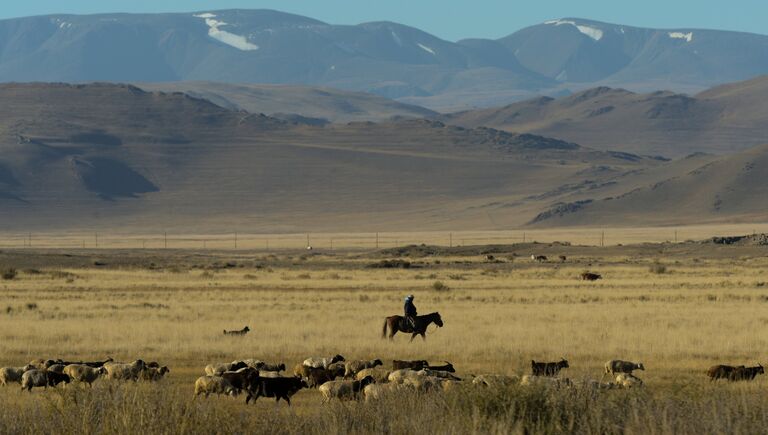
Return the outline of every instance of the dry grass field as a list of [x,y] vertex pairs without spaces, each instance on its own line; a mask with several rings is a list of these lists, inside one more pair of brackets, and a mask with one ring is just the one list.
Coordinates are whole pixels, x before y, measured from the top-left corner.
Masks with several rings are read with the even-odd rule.
[[[704,371],[715,363],[755,365],[764,362],[768,340],[768,248],[689,243],[600,247],[525,244],[494,248],[495,261],[486,260],[483,250],[444,251],[424,256],[414,249],[411,269],[368,268],[392,253],[203,251],[12,250],[0,252],[0,266],[19,269],[15,279],[0,280],[0,366],[20,366],[35,358],[155,360],[172,367],[167,378],[156,384],[98,381],[92,389],[71,386],[22,393],[16,385],[0,387],[0,433],[470,433],[761,433],[768,424],[767,377],[743,384],[710,383]],[[207,363],[253,358],[284,363],[290,367],[310,356],[325,356],[339,353],[350,359],[382,358],[388,368],[392,359],[422,359],[453,362],[462,378],[485,373],[528,374],[531,359],[555,361],[565,356],[572,366],[561,374],[574,380],[601,378],[604,361],[616,358],[644,362],[644,389],[597,391],[580,388],[556,390],[520,387],[481,389],[466,385],[448,392],[398,395],[376,402],[324,404],[316,390],[299,391],[291,407],[264,398],[246,407],[243,396],[193,399],[193,384]],[[446,324],[442,329],[431,325],[425,342],[398,335],[393,342],[380,339],[384,317],[402,312],[402,296],[413,292],[421,314],[439,310]],[[533,263],[529,254],[568,255],[566,262]],[[243,337],[223,337],[222,329],[239,329],[248,324],[253,332]],[[577,276],[587,269],[603,274],[603,281],[581,282]]]

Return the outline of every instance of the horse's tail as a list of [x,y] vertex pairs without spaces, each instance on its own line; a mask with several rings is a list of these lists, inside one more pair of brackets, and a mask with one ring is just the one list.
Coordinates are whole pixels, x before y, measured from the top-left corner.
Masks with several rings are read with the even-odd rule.
[[388,323],[388,319],[385,318],[385,319],[382,332],[382,339],[386,338],[387,329]]

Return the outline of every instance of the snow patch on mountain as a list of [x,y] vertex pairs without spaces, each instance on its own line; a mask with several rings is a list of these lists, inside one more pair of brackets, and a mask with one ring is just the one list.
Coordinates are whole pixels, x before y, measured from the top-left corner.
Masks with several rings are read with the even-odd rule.
[[431,48],[420,43],[417,43],[418,46],[425,51],[433,55],[436,55],[435,51]]
[[227,26],[230,24],[215,19],[216,15],[209,13],[194,15],[195,17],[204,19],[209,28],[208,33],[210,37],[230,46],[243,51],[249,51],[258,50],[260,46],[249,42],[246,37],[234,34],[220,29],[220,27]]
[[682,32],[670,32],[669,31],[668,36],[673,39],[683,39],[687,41],[688,42],[692,42],[693,38],[693,32],[684,33]]
[[554,26],[567,25],[571,25],[575,27],[583,34],[587,36],[596,41],[599,41],[603,36],[603,31],[597,28],[589,26],[577,24],[575,21],[558,19],[559,20],[553,20],[547,21],[543,24],[556,25]]
[[391,34],[394,40],[398,45],[402,46],[403,44],[403,43],[400,37],[393,31],[391,31]]

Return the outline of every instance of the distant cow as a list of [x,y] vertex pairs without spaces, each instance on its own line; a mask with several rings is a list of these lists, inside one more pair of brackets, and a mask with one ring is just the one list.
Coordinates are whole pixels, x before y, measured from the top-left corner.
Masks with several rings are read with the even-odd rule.
[[600,274],[589,272],[583,272],[580,276],[582,280],[591,281],[595,281],[603,278]]
[[533,261],[541,262],[545,262],[548,261],[548,260],[547,256],[543,255],[536,255],[534,254],[530,256]]
[[557,376],[560,370],[565,368],[569,368],[568,361],[563,358],[558,362],[537,362],[533,360],[531,362],[532,374],[535,376]]
[[251,329],[247,326],[246,325],[243,329],[230,331],[224,330],[224,335],[237,336],[242,336],[247,334],[250,330]]

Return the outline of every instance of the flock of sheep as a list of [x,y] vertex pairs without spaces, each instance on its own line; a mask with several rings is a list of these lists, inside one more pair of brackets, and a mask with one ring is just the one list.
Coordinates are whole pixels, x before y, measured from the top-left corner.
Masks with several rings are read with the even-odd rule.
[[140,359],[130,363],[114,362],[112,358],[108,358],[102,361],[85,362],[81,361],[74,362],[60,359],[34,360],[22,367],[8,367],[0,368],[0,385],[7,385],[13,383],[20,383],[22,390],[30,391],[36,387],[54,387],[62,383],[66,384],[72,382],[84,383],[90,385],[99,378],[118,380],[132,380],[159,381],[170,371],[168,367],[155,362],[146,363]]
[[[292,375],[281,375],[286,369],[285,364],[273,364],[254,359],[239,360],[228,363],[210,364],[204,368],[205,374],[195,381],[194,396],[217,394],[236,396],[246,393],[246,404],[261,397],[275,398],[279,402],[282,398],[290,405],[290,398],[303,388],[318,388],[326,402],[335,399],[346,400],[364,398],[368,401],[396,391],[444,391],[466,382],[456,375],[453,364],[431,365],[425,360],[406,361],[392,360],[392,370],[384,369],[381,359],[346,361],[341,354],[325,358],[308,358],[294,367]],[[61,383],[77,382],[90,385],[99,378],[126,381],[159,381],[170,371],[167,366],[139,359],[130,363],[120,363],[108,358],[102,361],[32,360],[25,367],[0,367],[0,385],[19,383],[22,389],[30,391],[36,387],[54,387]],[[471,384],[478,386],[538,385],[558,388],[577,386],[570,379],[557,377],[561,371],[570,367],[566,359],[555,362],[531,362],[531,375],[517,376],[487,374],[471,377]],[[643,386],[643,381],[632,373],[636,370],[645,370],[643,363],[612,359],[605,364],[603,377],[599,380],[585,379],[578,386],[594,389],[634,388]],[[707,373],[711,380],[750,381],[765,371],[761,364],[753,367],[717,365],[710,368]],[[612,382],[603,383],[606,374],[614,378]]]
[[[285,364],[270,364],[259,360],[249,359],[208,365],[205,369],[205,375],[198,378],[195,383],[195,395],[223,394],[233,396],[246,393],[246,404],[261,397],[272,397],[279,401],[283,399],[289,404],[292,396],[303,388],[317,388],[326,402],[332,399],[349,400],[363,397],[367,400],[377,399],[388,393],[398,391],[444,391],[466,382],[455,375],[456,371],[452,364],[431,365],[425,360],[408,361],[392,360],[392,370],[384,369],[381,359],[346,361],[341,354],[325,358],[308,358],[293,368],[293,376],[284,376],[279,373],[286,369]],[[568,362],[564,359],[558,362],[543,363],[531,361],[532,374],[520,377],[516,376],[486,374],[472,377],[471,384],[478,386],[538,385],[559,387],[575,385],[569,379],[557,377],[561,370],[569,367]],[[631,373],[635,370],[644,370],[644,364],[618,360],[612,360],[605,364],[605,373],[616,377],[614,382],[604,383],[600,380],[583,380],[582,386],[596,389],[629,388],[643,386],[643,381]]]

